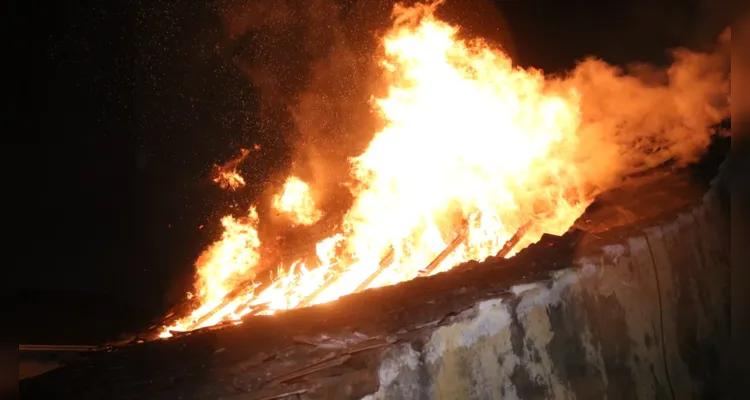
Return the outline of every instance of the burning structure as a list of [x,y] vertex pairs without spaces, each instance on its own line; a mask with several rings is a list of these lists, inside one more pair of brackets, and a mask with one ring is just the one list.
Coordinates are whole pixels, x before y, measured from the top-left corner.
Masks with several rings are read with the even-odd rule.
[[[466,40],[457,37],[457,28],[436,18],[433,4],[395,8],[393,28],[384,35],[380,64],[387,89],[383,97],[373,97],[372,106],[384,123],[362,154],[351,159],[349,188],[353,201],[338,225],[310,247],[315,252],[271,266],[260,255],[264,244],[258,237],[259,216],[255,205],[240,219],[228,215],[223,221],[224,235],[198,259],[196,291],[190,295],[197,308],[163,329],[161,337],[169,337],[171,330],[185,331],[237,320],[248,314],[271,314],[277,311],[328,302],[347,294],[443,272],[460,263],[499,255],[510,256],[547,234],[560,235],[566,232],[600,193],[621,184],[624,179],[670,161],[678,163],[692,162],[708,143],[712,126],[728,115],[727,57],[726,48],[711,54],[675,52],[676,62],[668,71],[651,71],[651,76],[630,76],[595,59],[585,60],[570,76],[549,79],[539,71],[519,69],[502,51],[478,39]],[[297,176],[290,176],[270,205],[293,228],[318,223],[324,215],[314,199],[315,190]],[[231,181],[235,187],[245,181],[239,176]]]
[[[29,389],[51,388],[63,381],[74,398],[120,396],[269,399],[302,396],[309,398],[462,398],[599,396],[665,397],[715,382],[710,372],[688,372],[695,361],[682,359],[685,353],[698,348],[715,355],[724,330],[709,320],[686,321],[677,308],[687,304],[693,312],[726,321],[723,288],[726,284],[726,221],[716,196],[696,189],[684,167],[707,149],[716,124],[728,116],[728,30],[713,53],[675,52],[675,63],[665,71],[643,67],[627,72],[595,59],[584,60],[568,76],[546,77],[541,71],[518,68],[502,50],[476,38],[461,38],[457,28],[436,17],[436,3],[394,8],[392,28],[384,34],[379,58],[381,86],[371,99],[373,113],[381,122],[370,143],[348,163],[351,204],[333,224],[322,206],[326,191],[292,173],[268,204],[281,230],[320,228],[307,248],[269,262],[258,227],[265,222],[258,206],[222,220],[224,233],[198,258],[195,291],[189,295],[189,311],[176,314],[152,332],[155,340],[91,357],[102,365],[101,385],[86,389],[69,380],[72,367],[41,376]],[[216,183],[234,189],[245,183],[235,169],[249,153],[243,150],[241,157],[216,170]],[[116,384],[119,367],[130,383]],[[684,337],[683,327],[697,336]]]

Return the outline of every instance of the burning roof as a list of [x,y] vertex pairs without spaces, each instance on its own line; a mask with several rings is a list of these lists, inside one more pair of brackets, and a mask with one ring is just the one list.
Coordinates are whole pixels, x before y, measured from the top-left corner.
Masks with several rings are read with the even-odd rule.
[[[267,315],[245,316],[243,325],[232,327],[208,327],[170,339],[136,344],[95,353],[84,362],[54,371],[22,383],[22,394],[87,398],[211,398],[240,395],[252,400],[279,398],[298,394],[305,398],[360,398],[375,393],[406,396],[403,385],[417,385],[417,390],[429,390],[432,380],[441,378],[428,372],[424,382],[411,380],[403,373],[450,361],[434,346],[459,346],[451,336],[456,329],[474,329],[466,334],[479,340],[500,323],[511,323],[511,330],[524,327],[520,321],[539,320],[530,310],[540,301],[539,289],[560,296],[578,279],[599,279],[603,282],[587,284],[609,294],[594,298],[591,303],[575,303],[556,308],[559,318],[565,318],[563,308],[576,315],[597,311],[590,318],[620,324],[627,319],[626,329],[595,332],[603,359],[602,370],[616,364],[618,373],[609,376],[609,385],[618,385],[639,367],[621,362],[619,350],[658,361],[666,342],[654,344],[656,328],[641,320],[640,314],[615,315],[610,307],[642,307],[650,313],[645,321],[651,321],[660,312],[652,297],[662,293],[649,291],[654,265],[641,262],[634,252],[645,229],[658,229],[648,239],[681,234],[678,239],[700,252],[726,251],[726,244],[711,232],[726,234],[724,222],[714,218],[716,197],[703,201],[707,186],[694,179],[689,171],[668,169],[651,174],[602,196],[600,206],[590,209],[575,223],[576,228],[561,237],[548,235],[510,259],[492,257],[482,262],[467,262],[443,273],[346,296],[334,302]],[[722,292],[723,273],[721,259],[701,261],[719,263],[699,277],[694,275],[701,265],[682,262],[672,279],[661,283],[665,301],[687,301],[690,307],[715,307],[711,296]],[[578,341],[588,340],[577,331],[590,325],[567,327],[544,302],[537,311],[547,312],[552,332],[521,331],[521,346],[516,350],[516,336],[499,335],[504,347],[523,355],[525,346],[543,346],[535,351],[569,352],[568,341],[549,342],[567,329],[574,329]],[[685,279],[699,279],[700,293],[712,293],[708,298],[696,297],[689,286],[678,284]],[[647,381],[657,385],[653,390],[665,390],[665,379],[659,363],[656,379],[648,372]],[[578,369],[551,372],[558,378],[578,379]],[[525,382],[510,372],[496,378],[517,386]],[[512,322],[502,320],[506,305],[516,317]],[[682,325],[689,340],[695,340],[693,325]],[[662,257],[674,257],[686,253],[678,246]],[[551,380],[545,390],[569,390]],[[646,335],[630,336],[633,329],[645,329]],[[676,304],[664,306],[672,319]],[[642,386],[630,385],[627,393],[640,391]],[[532,363],[533,356],[525,355],[521,364]],[[694,317],[678,323],[700,324]],[[680,353],[671,358],[672,362],[683,362]],[[673,340],[684,340],[678,328]],[[704,329],[717,329],[708,319]],[[706,316],[721,317],[714,308]],[[597,310],[585,308],[606,301]],[[393,380],[401,375],[401,386]]]
[[[709,143],[713,126],[728,115],[727,31],[715,53],[675,52],[675,64],[664,70],[649,69],[648,74],[627,72],[595,59],[584,60],[566,76],[547,77],[542,71],[519,68],[502,50],[478,38],[466,39],[435,13],[440,2],[393,9],[393,25],[382,37],[378,60],[380,89],[372,93],[372,115],[381,122],[363,152],[348,160],[349,179],[342,183],[352,200],[344,210],[328,207],[326,188],[304,171],[292,171],[267,205],[260,201],[240,216],[228,215],[221,220],[225,232],[197,259],[195,291],[190,294],[191,310],[159,326],[159,336],[176,338],[119,348],[93,357],[90,364],[104,367],[98,389],[84,389],[96,372],[85,382],[66,379],[87,366],[80,366],[40,378],[39,382],[66,382],[69,392],[138,393],[140,389],[117,383],[119,370],[126,370],[129,380],[167,396],[197,388],[190,396],[240,395],[272,390],[267,399],[312,392],[324,386],[333,391],[341,375],[362,385],[361,395],[373,392],[372,366],[384,347],[405,343],[459,320],[483,301],[517,299],[519,285],[549,283],[574,262],[573,257],[622,240],[632,229],[643,229],[650,218],[664,218],[699,203],[704,192],[696,189],[685,170],[658,167],[670,163],[679,167],[696,159]],[[264,250],[279,245],[261,234],[260,225],[272,224],[271,234],[318,227],[324,238],[311,238],[306,250],[284,255],[280,266],[264,258]],[[245,181],[236,168],[249,155],[247,151],[216,170],[213,180],[223,187],[238,191]],[[190,380],[197,374],[204,380],[175,389],[174,380]],[[337,223],[323,226],[333,213]]]
[[[675,52],[675,63],[666,70],[649,69],[649,74],[626,73],[597,59],[584,60],[566,77],[548,77],[538,70],[520,68],[500,49],[477,38],[463,39],[458,28],[441,20],[436,13],[438,2],[410,7],[395,6],[392,27],[383,35],[378,60],[383,94],[372,97],[372,110],[381,126],[362,153],[348,161],[350,206],[344,210],[323,207],[327,193],[311,179],[290,175],[266,210],[255,204],[243,215],[223,218],[224,234],[198,258],[195,290],[190,295],[191,311],[164,326],[161,335],[235,321],[248,314],[265,314],[332,301],[344,295],[444,272],[462,263],[497,256],[509,257],[548,234],[563,235],[600,193],[624,183],[624,178],[670,161],[680,165],[693,160],[708,144],[712,126],[728,114],[726,32],[716,53]],[[338,212],[337,223],[319,229],[325,233],[321,240],[311,238],[304,250],[280,248],[276,252],[289,252],[275,261],[262,256],[264,251],[281,245],[259,235],[259,225],[270,224],[277,233],[310,227]],[[242,180],[235,169],[248,153],[243,152],[241,157],[230,162],[217,179],[227,187],[237,188]],[[264,214],[281,216],[281,222],[264,218]]]

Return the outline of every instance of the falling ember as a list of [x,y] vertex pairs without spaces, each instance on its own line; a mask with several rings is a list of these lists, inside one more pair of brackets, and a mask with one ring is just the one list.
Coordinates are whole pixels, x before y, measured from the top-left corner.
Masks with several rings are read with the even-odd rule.
[[[592,138],[592,119],[584,113],[586,93],[573,82],[546,79],[540,71],[516,68],[506,54],[480,40],[458,40],[456,28],[434,17],[434,5],[419,5],[411,8],[395,7],[393,28],[384,36],[381,63],[388,90],[384,97],[373,99],[373,107],[385,124],[362,154],[350,160],[351,181],[348,185],[354,200],[335,233],[316,244],[316,266],[300,259],[280,268],[275,279],[262,286],[251,281],[259,263],[261,246],[256,229],[259,220],[253,209],[244,220],[224,218],[225,235],[199,257],[195,299],[199,308],[161,333],[166,338],[171,330],[193,329],[255,313],[271,314],[281,310],[327,302],[354,292],[443,272],[463,262],[499,255],[508,258],[546,234],[564,234],[584,211],[607,180],[594,174],[604,174],[582,160],[609,141]],[[323,216],[311,198],[308,184],[291,176],[271,205],[297,225],[311,225]],[[664,103],[670,102],[662,90],[656,90]],[[681,106],[689,104],[680,96]],[[622,172],[605,171],[612,176]]]
[[315,223],[322,217],[322,213],[316,206],[310,192],[310,188],[308,184],[293,176],[288,178],[283,187],[282,193],[275,196],[273,200],[273,207],[281,214],[287,217],[296,225],[310,225]]
[[[237,167],[246,159],[250,152],[250,150],[245,149],[241,149],[241,155],[220,166],[216,166],[214,169],[212,181],[216,183],[223,189],[228,189],[235,190],[244,186],[246,183],[244,179],[237,171]],[[254,149],[257,150],[260,148],[256,145]]]

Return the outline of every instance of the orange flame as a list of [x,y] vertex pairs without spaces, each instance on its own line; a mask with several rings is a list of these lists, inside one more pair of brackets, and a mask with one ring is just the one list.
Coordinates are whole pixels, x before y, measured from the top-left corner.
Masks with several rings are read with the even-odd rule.
[[322,212],[317,208],[310,192],[308,184],[293,176],[288,178],[283,188],[283,192],[275,196],[273,200],[273,206],[279,213],[284,215],[290,219],[296,225],[311,225],[318,221],[322,216]]
[[246,184],[244,178],[235,171],[219,171],[217,176],[214,177],[214,182],[218,184],[222,189],[231,189],[235,190],[242,187]]
[[[197,292],[187,294],[190,300],[199,302],[200,306],[193,311],[192,318],[178,321],[170,330],[184,330],[193,326],[194,320],[206,315],[220,305],[235,286],[245,280],[254,276],[254,268],[258,265],[260,258],[259,252],[261,244],[257,233],[258,215],[256,209],[252,207],[244,218],[238,219],[231,216],[226,216],[221,220],[224,230],[221,239],[213,244],[201,254],[196,263],[197,267]],[[211,326],[231,315],[234,310],[239,304],[234,302],[204,321],[200,326]]]
[[[235,190],[245,186],[246,183],[244,179],[236,170],[239,164],[245,160],[251,151],[246,149],[241,149],[240,156],[233,159],[220,166],[215,166],[214,171],[213,182],[217,183],[222,189],[228,189]],[[254,150],[258,150],[260,147],[256,145]]]
[[[420,275],[440,273],[460,263],[496,255],[520,228],[525,234],[510,249],[506,257],[539,240],[543,233],[563,234],[583,212],[601,188],[593,184],[591,168],[584,168],[578,148],[590,149],[592,142],[583,147],[581,131],[591,132],[591,122],[582,117],[583,94],[575,85],[546,80],[540,71],[515,68],[505,53],[479,40],[466,41],[456,38],[457,28],[435,18],[433,6],[396,7],[394,27],[384,36],[382,66],[388,86],[386,97],[373,99],[373,107],[385,123],[362,154],[350,160],[352,205],[344,217],[338,232],[316,244],[317,265],[308,266],[301,259],[281,268],[278,277],[266,287],[246,283],[259,263],[260,244],[255,228],[258,222],[254,209],[245,222],[226,217],[223,238],[203,253],[198,261],[197,298],[199,308],[162,332],[163,337],[170,336],[169,330],[194,329],[226,320],[237,320],[248,312],[270,314],[276,311],[331,301],[350,293],[412,279]],[[312,225],[321,218],[306,183],[290,176],[281,194],[275,197],[272,205],[298,225]],[[227,300],[227,294],[238,289],[238,281],[248,289]]]

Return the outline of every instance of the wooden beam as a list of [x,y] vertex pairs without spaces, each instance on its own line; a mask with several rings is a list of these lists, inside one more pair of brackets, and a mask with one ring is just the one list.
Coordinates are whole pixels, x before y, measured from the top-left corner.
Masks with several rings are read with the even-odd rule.
[[394,253],[394,248],[391,246],[386,254],[380,260],[378,269],[374,272],[353,291],[353,293],[356,293],[366,289],[386,268],[391,265],[393,261]]
[[429,276],[447,257],[449,255],[462,243],[466,240],[467,236],[466,230],[462,230],[447,246],[427,267],[420,271],[420,276]]
[[518,228],[518,229],[512,237],[505,243],[503,247],[495,256],[505,258],[518,244],[523,238],[531,227],[533,222],[529,221]]
[[190,331],[200,327],[201,323],[202,324],[211,318],[232,302],[241,296],[245,295],[255,289],[252,278],[244,281],[226,295],[224,297],[223,301],[217,306],[201,317],[193,323],[186,327],[185,331]]
[[339,275],[333,273],[328,279],[311,294],[301,301],[296,307],[305,307],[309,305],[321,294],[335,282],[339,279]]
[[20,352],[86,352],[95,351],[101,348],[100,346],[78,345],[19,345],[18,347]]

